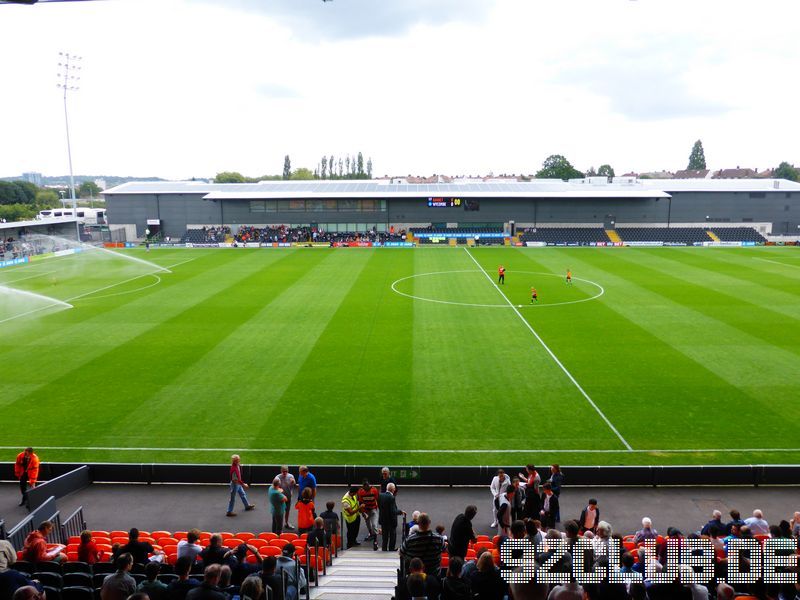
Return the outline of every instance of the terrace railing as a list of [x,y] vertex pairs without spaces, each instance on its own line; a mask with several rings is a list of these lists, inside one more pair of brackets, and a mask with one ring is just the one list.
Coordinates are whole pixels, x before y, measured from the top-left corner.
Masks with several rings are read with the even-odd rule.
[[88,528],[83,513],[83,507],[80,506],[68,517],[61,523],[61,533],[63,541],[69,540],[70,536],[80,536],[81,532]]
[[63,544],[65,541],[62,537],[62,531],[59,511],[57,509],[55,497],[51,496],[43,503],[15,526],[7,532],[7,539],[16,550],[22,550],[25,540],[29,534],[35,530],[40,522],[46,520],[53,522],[54,526],[54,532],[57,539],[49,541],[56,541]]

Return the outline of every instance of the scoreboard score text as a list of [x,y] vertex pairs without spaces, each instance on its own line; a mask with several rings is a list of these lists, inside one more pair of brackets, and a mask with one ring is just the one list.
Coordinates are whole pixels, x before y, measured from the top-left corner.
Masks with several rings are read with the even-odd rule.
[[462,199],[460,198],[429,197],[427,201],[428,208],[429,207],[459,208],[462,207]]

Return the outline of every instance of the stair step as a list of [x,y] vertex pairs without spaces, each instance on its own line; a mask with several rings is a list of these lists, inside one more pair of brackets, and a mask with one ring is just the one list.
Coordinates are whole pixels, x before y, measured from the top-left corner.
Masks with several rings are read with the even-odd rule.
[[373,590],[364,590],[357,588],[349,588],[343,587],[332,589],[316,588],[311,591],[310,597],[315,600],[350,600],[354,598],[361,600],[388,600],[393,597],[394,590],[385,592],[380,592]]
[[370,568],[366,566],[347,566],[345,567],[336,566],[332,567],[328,567],[326,576],[337,575],[341,576],[348,575],[359,576],[357,575],[384,577],[396,577],[396,569],[382,568]]

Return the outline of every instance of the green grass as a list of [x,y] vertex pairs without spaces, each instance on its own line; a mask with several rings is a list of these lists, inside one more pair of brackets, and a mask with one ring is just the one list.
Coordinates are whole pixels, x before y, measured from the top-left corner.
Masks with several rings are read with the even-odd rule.
[[[557,462],[564,464],[713,464],[800,463],[800,255],[795,248],[617,248],[479,249],[421,248],[415,249],[169,250],[126,253],[173,269],[165,274],[109,253],[89,252],[0,270],[0,284],[71,302],[74,308],[57,310],[44,300],[0,293],[0,374],[4,453],[9,461],[20,446],[35,445],[45,461],[224,462],[235,448],[251,463],[374,464],[513,464]],[[508,269],[502,293],[493,284],[499,263]],[[574,383],[528,327],[526,321],[572,376]],[[530,286],[539,289],[540,305],[530,306]],[[576,279],[571,287],[563,279],[568,267]]]

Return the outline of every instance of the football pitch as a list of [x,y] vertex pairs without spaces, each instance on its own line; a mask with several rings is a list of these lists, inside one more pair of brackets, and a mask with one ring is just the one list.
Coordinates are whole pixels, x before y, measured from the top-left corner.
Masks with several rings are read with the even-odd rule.
[[[420,465],[569,464],[800,464],[800,252],[795,248],[421,248],[413,249],[287,249],[87,251],[0,270],[0,298],[0,404],[5,458],[31,444],[45,461],[220,463],[237,450],[246,463]],[[506,267],[505,284],[497,284],[498,265]],[[537,288],[539,301],[531,305],[531,287]]]

